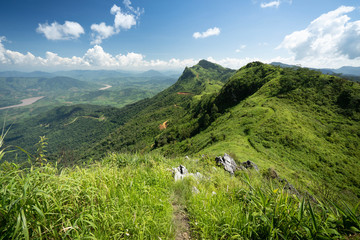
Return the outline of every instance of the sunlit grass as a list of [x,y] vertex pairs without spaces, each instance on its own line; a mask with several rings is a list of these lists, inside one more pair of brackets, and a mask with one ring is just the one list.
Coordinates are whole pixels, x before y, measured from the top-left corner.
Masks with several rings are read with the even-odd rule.
[[[197,239],[340,239],[351,234],[359,233],[360,224],[359,205],[353,208],[329,202],[322,203],[307,199],[305,196],[296,196],[284,190],[281,184],[269,181],[258,172],[238,172],[234,177],[215,165],[212,158],[189,159],[185,158],[169,159],[159,155],[121,154],[111,153],[100,162],[93,163],[89,166],[59,169],[48,164],[41,167],[22,169],[17,164],[2,163],[0,171],[0,239],[64,239],[174,239],[175,229],[173,206],[174,202],[183,206],[188,216],[191,236]],[[175,183],[170,169],[183,163],[191,173],[201,172],[202,178],[189,177]]]

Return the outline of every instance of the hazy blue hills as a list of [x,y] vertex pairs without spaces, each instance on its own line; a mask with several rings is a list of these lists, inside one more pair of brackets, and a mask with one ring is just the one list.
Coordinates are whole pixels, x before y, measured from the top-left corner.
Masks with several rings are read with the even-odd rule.
[[[321,71],[324,74],[328,74],[332,75],[337,74],[347,75],[354,76],[360,76],[360,67],[342,66],[344,67],[336,68],[338,69],[324,68],[318,68],[320,69],[315,68],[311,68],[309,69]],[[280,62],[272,62],[271,65],[290,68],[297,68],[301,66],[285,64]]]

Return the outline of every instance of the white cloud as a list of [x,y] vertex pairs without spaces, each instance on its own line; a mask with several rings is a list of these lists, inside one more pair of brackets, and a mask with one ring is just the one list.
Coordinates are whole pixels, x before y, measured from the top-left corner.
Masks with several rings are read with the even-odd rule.
[[143,9],[137,8],[136,9],[131,6],[131,0],[124,0],[123,3],[128,12],[123,11],[120,7],[115,4],[113,6],[110,10],[110,13],[115,16],[113,25],[107,25],[103,22],[99,24],[91,24],[92,35],[92,39],[91,44],[101,44],[103,40],[108,38],[113,35],[120,33],[121,29],[128,30],[137,24],[137,20],[144,11]]
[[108,26],[103,22],[99,24],[92,24],[91,26],[91,30],[93,31],[92,35],[93,41],[92,39],[91,44],[99,44],[103,41],[102,40],[107,38],[117,33],[113,26]]
[[310,23],[308,27],[302,30],[296,31],[286,36],[278,48],[283,48],[288,50],[295,55],[295,60],[300,60],[310,62],[316,62],[320,59],[325,62],[343,61],[349,63],[353,60],[359,62],[360,58],[360,21],[350,21],[350,17],[345,14],[355,11],[355,7],[342,6],[337,9],[324,14],[319,17]]
[[114,25],[116,29],[120,30],[121,29],[131,29],[132,26],[136,25],[136,18],[134,15],[121,12],[122,11],[117,11],[115,15]]
[[220,29],[216,27],[212,28],[210,28],[206,30],[207,31],[201,33],[199,32],[195,32],[193,35],[193,36],[195,39],[202,38],[206,38],[211,36],[215,36],[220,34]]
[[83,28],[79,23],[70,21],[65,21],[66,22],[62,25],[57,23],[58,22],[53,22],[50,26],[48,23],[40,24],[36,30],[39,33],[43,33],[47,39],[52,40],[65,40],[76,39],[80,37],[80,35],[85,33],[84,29]]
[[245,45],[241,45],[240,48],[236,49],[235,52],[238,53],[242,52],[247,46]]
[[266,3],[261,3],[261,8],[265,8],[274,7],[278,8],[280,5],[280,0],[276,0],[278,1],[273,1]]
[[116,69],[137,70],[154,69],[152,68],[161,69],[179,69],[196,64],[199,60],[187,59],[182,60],[173,58],[167,61],[157,59],[155,60],[145,60],[145,56],[139,53],[130,52],[126,54],[113,55],[105,51],[101,46],[97,45],[87,50],[87,52],[81,57],[74,56],[72,57],[62,57],[55,53],[51,52],[46,52],[45,57],[37,57],[30,53],[24,54],[6,49],[3,44],[5,37],[0,37],[0,70],[6,70],[10,69],[47,70],[86,69]]
[[121,8],[119,7],[115,4],[114,4],[110,11],[111,14],[115,15],[117,12],[121,12]]
[[128,9],[132,12],[138,17],[142,14],[144,13],[144,9],[140,9],[138,6],[136,9],[131,6],[131,1],[129,0],[124,0],[123,3],[126,7]]

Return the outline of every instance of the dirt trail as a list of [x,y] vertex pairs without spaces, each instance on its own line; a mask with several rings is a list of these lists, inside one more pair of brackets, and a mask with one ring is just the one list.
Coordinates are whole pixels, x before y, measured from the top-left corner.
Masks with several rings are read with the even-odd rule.
[[190,234],[190,230],[189,219],[186,212],[185,208],[175,199],[172,204],[174,213],[173,218],[175,229],[175,239],[178,240],[187,240],[191,239]]
[[159,129],[161,130],[165,130],[167,128],[168,124],[168,120],[159,125]]
[[192,95],[192,93],[188,92],[177,92],[178,95]]

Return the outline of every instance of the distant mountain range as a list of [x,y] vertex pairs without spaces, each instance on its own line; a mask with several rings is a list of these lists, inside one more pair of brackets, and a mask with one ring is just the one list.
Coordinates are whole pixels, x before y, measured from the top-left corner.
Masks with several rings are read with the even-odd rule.
[[[313,70],[318,70],[322,72],[324,74],[339,74],[356,76],[360,76],[360,67],[343,66],[343,67],[337,69],[325,68],[309,68]],[[280,62],[272,62],[271,65],[278,66],[285,68],[299,67],[301,66],[285,64]]]
[[128,77],[172,77],[176,76],[177,77],[181,75],[181,72],[171,71],[164,72],[160,72],[155,70],[150,70],[143,72],[116,71],[112,70],[72,70],[68,71],[59,71],[50,73],[48,72],[36,71],[32,72],[12,71],[6,71],[0,72],[0,77],[45,77],[47,78],[60,76],[67,77],[75,78],[81,80],[90,80],[111,78]]

